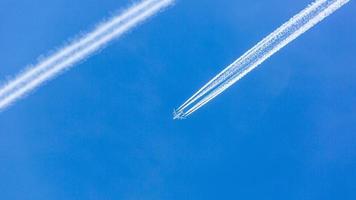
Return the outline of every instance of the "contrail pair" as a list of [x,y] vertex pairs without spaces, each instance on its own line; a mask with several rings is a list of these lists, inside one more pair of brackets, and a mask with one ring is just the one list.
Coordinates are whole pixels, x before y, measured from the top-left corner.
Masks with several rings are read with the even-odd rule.
[[301,35],[328,16],[348,2],[350,0],[316,0],[316,1],[303,10],[264,39],[251,49],[244,54],[234,62],[216,76],[191,97],[174,112],[174,119],[184,119],[199,109],[250,72],[274,54]]
[[0,89],[0,111],[7,107],[24,95],[33,90],[48,80],[71,67],[75,64],[88,57],[114,39],[129,31],[137,25],[166,7],[172,4],[175,0],[143,0],[143,1],[133,6],[125,11],[121,14],[116,16],[102,24],[97,28],[83,37],[77,40],[45,59],[45,60],[30,68],[2,87]]

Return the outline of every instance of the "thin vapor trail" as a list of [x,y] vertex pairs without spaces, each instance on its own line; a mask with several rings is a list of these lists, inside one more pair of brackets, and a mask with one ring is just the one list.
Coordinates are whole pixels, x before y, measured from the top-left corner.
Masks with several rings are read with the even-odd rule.
[[111,41],[117,38],[156,13],[172,4],[175,0],[143,0],[143,1],[133,6],[122,13],[110,19],[91,32],[55,53],[36,65],[30,68],[0,88],[0,110],[2,110],[10,105],[27,93],[33,90],[48,80],[54,77],[60,73],[68,69],[77,63],[88,57],[95,52],[102,48]]
[[281,49],[334,12],[348,2],[350,0],[317,0],[292,18],[261,41],[212,79],[177,109],[174,111],[174,119],[184,119],[196,111],[221,93],[239,80]]

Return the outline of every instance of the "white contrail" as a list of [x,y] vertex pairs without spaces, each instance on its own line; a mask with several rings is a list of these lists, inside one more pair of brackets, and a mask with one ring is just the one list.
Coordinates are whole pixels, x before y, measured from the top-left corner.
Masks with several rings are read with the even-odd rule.
[[102,24],[97,28],[83,37],[73,42],[69,45],[65,47],[36,65],[30,68],[2,87],[0,89],[0,110],[2,110],[10,105],[27,93],[33,90],[41,84],[86,58],[107,44],[114,39],[129,31],[137,25],[166,7],[172,4],[175,0],[143,0],[143,1],[133,6],[125,11],[121,14],[113,17],[113,18]]
[[348,2],[350,0],[316,0],[316,1],[300,12],[252,48],[216,76],[178,108],[174,113],[174,119],[183,119],[190,115],[235,83],[274,54],[301,35],[338,9]]

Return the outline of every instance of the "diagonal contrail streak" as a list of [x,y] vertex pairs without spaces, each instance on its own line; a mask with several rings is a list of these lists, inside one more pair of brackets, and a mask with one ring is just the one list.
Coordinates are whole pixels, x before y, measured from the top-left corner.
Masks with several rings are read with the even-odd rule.
[[113,40],[132,29],[137,25],[158,12],[172,4],[173,4],[174,0],[145,0],[128,9],[121,14],[114,17],[106,22],[101,24],[98,28],[79,39],[50,56],[43,61],[25,71],[9,82],[0,88],[0,111],[7,107],[24,95],[33,90],[48,80],[54,77],[60,73],[68,69],[77,63],[88,57]]
[[328,16],[348,2],[350,0],[316,0],[316,1],[303,10],[288,21],[244,54],[212,79],[177,109],[174,111],[174,119],[184,119],[213,99],[239,80],[281,49],[294,40]]

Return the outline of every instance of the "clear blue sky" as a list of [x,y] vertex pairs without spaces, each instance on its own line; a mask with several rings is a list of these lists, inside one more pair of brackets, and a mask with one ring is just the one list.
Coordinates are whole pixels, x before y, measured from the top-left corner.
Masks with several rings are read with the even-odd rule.
[[[160,14],[113,43],[103,50],[39,89],[4,112],[0,113],[0,200],[7,200],[105,200],[113,199],[136,200],[165,200],[268,199],[273,200],[356,199],[356,7],[354,0],[281,51],[218,98],[184,121],[172,121],[172,111],[213,76],[265,36],[306,6],[312,0],[178,0],[175,6]],[[38,56],[48,54],[75,36],[94,27],[96,23],[131,4],[132,0],[0,0],[0,77],[2,82],[22,70],[27,64],[36,63]]]

